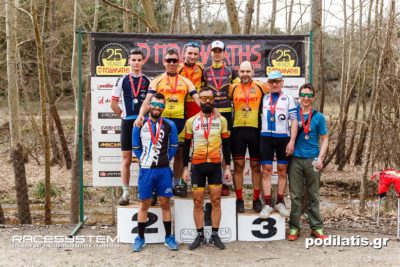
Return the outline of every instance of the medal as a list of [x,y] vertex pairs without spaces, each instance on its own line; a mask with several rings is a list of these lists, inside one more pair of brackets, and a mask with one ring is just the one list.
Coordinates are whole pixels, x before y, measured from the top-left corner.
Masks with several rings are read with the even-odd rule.
[[172,102],[176,102],[177,101],[177,97],[176,99],[175,95],[178,83],[179,76],[177,74],[175,77],[175,83],[173,87],[172,84],[172,83],[169,76],[167,76],[168,85],[170,86],[171,90],[171,92],[172,96],[170,98]]
[[174,96],[172,96],[171,99],[174,103],[175,102],[177,101],[177,98]]
[[221,68],[220,75],[219,79],[218,84],[217,84],[215,76],[213,71],[213,67],[211,65],[210,69],[212,77],[215,87],[217,91],[217,96],[219,96],[222,94],[218,91],[220,91],[222,83],[222,79],[224,74],[224,64],[222,64]]
[[163,120],[162,122],[162,117],[160,117],[158,129],[157,126],[157,122],[156,125],[156,133],[155,137],[152,128],[152,126],[150,120],[150,118],[148,118],[147,123],[148,121],[148,126],[151,137],[151,140],[153,147],[152,146],[153,151],[156,151],[157,149],[156,145],[159,137],[162,126]]
[[250,82],[247,87],[247,85],[245,86],[242,82],[241,84],[242,92],[245,98],[245,103],[246,103],[245,107],[245,111],[247,112],[251,111],[251,108],[249,106],[249,98],[250,94],[251,82]]
[[310,111],[307,121],[307,123],[305,122],[302,108],[300,108],[300,113],[301,121],[304,131],[305,135],[304,139],[307,140],[309,140],[309,132],[311,123],[312,113],[312,108]]
[[270,120],[272,122],[276,121],[275,120],[274,117],[271,117]]
[[205,143],[207,147],[208,145],[208,137],[211,129],[212,119],[212,114],[210,114],[209,120],[207,124],[207,127],[203,127],[204,124],[203,119],[203,114],[201,111],[200,116],[201,121],[201,125],[203,128],[203,132],[205,140]]
[[271,122],[274,122],[275,121],[274,116],[277,104],[282,94],[281,92],[278,97],[278,98],[275,103],[275,104],[272,103],[273,97],[272,92],[270,95],[270,107],[271,119],[270,117]]
[[138,86],[136,89],[133,82],[133,80],[130,74],[128,74],[130,82],[131,88],[133,93],[134,99],[135,97],[134,102],[135,104],[138,103],[137,97],[138,97],[140,91],[142,80],[142,75],[140,75],[139,84],[138,82]]

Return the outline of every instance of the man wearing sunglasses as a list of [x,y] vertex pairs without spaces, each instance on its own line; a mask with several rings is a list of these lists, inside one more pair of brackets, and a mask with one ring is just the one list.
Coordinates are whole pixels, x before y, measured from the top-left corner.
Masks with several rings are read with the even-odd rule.
[[[121,177],[123,189],[123,194],[119,200],[119,205],[125,205],[129,204],[129,191],[130,169],[132,158],[132,130],[135,119],[138,117],[139,111],[147,93],[150,82],[150,80],[146,75],[142,74],[143,61],[144,57],[143,51],[138,48],[130,50],[129,58],[130,72],[124,75],[117,80],[112,93],[111,107],[115,114],[121,117],[121,132],[120,136],[122,156],[122,160]],[[118,103],[121,97],[122,109],[121,109]]]
[[[148,111],[146,103],[148,103],[152,95],[158,92],[166,96],[166,105],[162,115],[163,117],[168,118],[174,122],[177,128],[179,136],[179,142],[183,145],[184,137],[184,128],[186,120],[185,115],[185,100],[188,95],[192,97],[195,103],[200,107],[200,103],[197,90],[190,80],[178,74],[179,55],[176,49],[168,49],[164,56],[164,65],[166,72],[154,78],[149,87],[148,93],[140,111],[140,113],[135,125],[141,126],[143,123],[143,117]],[[176,157],[174,160],[174,175],[175,177],[174,182],[175,186],[174,191],[181,196],[186,196],[186,186],[179,183],[182,172],[182,161],[181,152],[178,152]]]
[[225,245],[219,238],[218,233],[221,216],[221,202],[222,176],[221,163],[222,159],[220,151],[222,146],[223,155],[226,163],[224,177],[226,181],[231,181],[230,162],[230,152],[229,133],[226,119],[222,116],[215,116],[213,112],[214,98],[212,89],[206,87],[201,89],[200,93],[201,107],[201,112],[189,119],[186,124],[185,131],[185,140],[183,154],[183,160],[184,168],[183,177],[187,183],[189,179],[188,163],[191,143],[193,142],[193,152],[191,160],[192,168],[191,177],[191,181],[194,205],[193,215],[198,235],[191,245],[189,245],[189,249],[193,250],[206,243],[204,232],[204,216],[203,207],[206,179],[208,179],[208,185],[212,209],[211,213],[212,229],[211,237],[209,243],[214,245],[221,250],[225,249]]
[[244,202],[242,194],[243,178],[243,173],[245,165],[245,154],[248,147],[250,158],[250,165],[252,173],[253,193],[253,211],[260,212],[263,206],[259,198],[261,186],[260,149],[260,122],[261,102],[263,95],[269,93],[270,90],[266,84],[252,79],[254,72],[252,64],[248,61],[245,61],[240,64],[239,71],[240,83],[231,84],[229,88],[229,98],[233,101],[234,118],[233,127],[231,133],[231,148],[234,165],[234,176],[233,183],[235,188],[236,198],[236,209],[238,213],[245,213]]
[[[321,218],[319,204],[320,195],[319,195],[321,171],[323,167],[323,161],[326,155],[328,144],[328,132],[324,115],[311,107],[315,99],[315,90],[311,84],[304,84],[299,88],[300,104],[297,114],[299,122],[299,127],[298,134],[293,155],[290,161],[289,170],[289,184],[291,199],[291,208],[289,224],[290,232],[288,236],[289,241],[297,240],[301,229],[300,218],[302,211],[302,204],[304,184],[306,185],[309,199],[307,209],[308,220],[311,230],[311,234],[316,237],[323,239],[327,237],[324,233],[323,228],[323,222]],[[320,147],[318,143],[322,140]]]
[[260,218],[268,218],[272,210],[271,184],[272,170],[272,164],[275,153],[277,160],[278,182],[278,189],[276,201],[274,208],[277,211],[283,216],[289,216],[289,212],[286,207],[284,201],[284,197],[287,181],[287,169],[289,156],[292,155],[298,129],[297,110],[294,98],[282,91],[283,83],[283,75],[278,71],[272,71],[268,76],[268,84],[272,92],[264,96],[262,102],[262,121],[260,145],[260,150],[262,170],[262,186],[265,200],[265,204],[260,214]]
[[147,219],[148,210],[151,204],[153,189],[155,189],[159,199],[166,234],[165,239],[165,245],[171,250],[177,250],[178,246],[173,235],[171,233],[171,218],[170,199],[173,195],[172,188],[172,181],[173,177],[172,172],[169,166],[170,161],[175,155],[178,145],[178,138],[176,126],[171,120],[161,117],[165,107],[165,97],[160,93],[156,93],[151,96],[149,103],[147,103],[149,111],[149,115],[144,119],[144,123],[142,127],[134,127],[132,139],[132,144],[134,153],[140,160],[140,168],[138,182],[139,195],[140,203],[138,217],[138,235],[135,239],[132,248],[132,252],[140,252],[145,244],[145,238],[144,236]]

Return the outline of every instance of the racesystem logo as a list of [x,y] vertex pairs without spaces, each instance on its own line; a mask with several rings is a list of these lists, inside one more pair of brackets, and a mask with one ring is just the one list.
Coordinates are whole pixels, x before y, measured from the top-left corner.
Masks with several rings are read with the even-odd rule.
[[78,236],[71,236],[73,237],[58,235],[13,235],[12,238],[12,243],[14,248],[49,248],[53,247],[58,248],[88,248],[86,247],[106,248],[119,247],[119,236],[114,236],[116,237],[98,235]]

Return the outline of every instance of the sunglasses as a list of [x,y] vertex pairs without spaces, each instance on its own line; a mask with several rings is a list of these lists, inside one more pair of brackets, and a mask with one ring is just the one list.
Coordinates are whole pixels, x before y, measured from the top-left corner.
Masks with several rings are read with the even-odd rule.
[[179,62],[179,59],[175,58],[167,58],[169,59],[165,59],[164,61],[170,64],[171,63],[175,64]]
[[312,93],[300,93],[301,98],[302,97],[306,97],[307,96],[309,98],[313,98],[314,96],[314,94]]
[[165,105],[162,103],[154,102],[149,103],[151,104],[151,106],[162,109],[164,109]]
[[268,80],[268,83],[273,84],[277,84],[281,82],[283,80],[280,79],[276,79],[278,80]]
[[201,96],[199,97],[202,102],[207,102],[208,99],[211,103],[212,102],[214,101],[214,97],[212,96]]
[[192,41],[190,42],[188,42],[187,45],[189,47],[194,47],[199,48],[200,47],[200,43]]

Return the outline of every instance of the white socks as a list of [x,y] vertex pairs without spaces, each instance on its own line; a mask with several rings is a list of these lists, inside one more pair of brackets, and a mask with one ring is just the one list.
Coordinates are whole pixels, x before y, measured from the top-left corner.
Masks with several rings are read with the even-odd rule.
[[128,185],[124,185],[122,186],[123,190],[123,196],[129,196],[130,195],[129,190],[129,186]]

